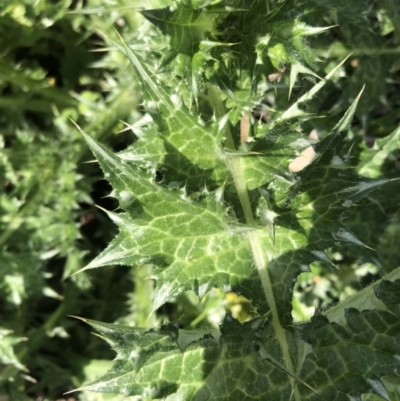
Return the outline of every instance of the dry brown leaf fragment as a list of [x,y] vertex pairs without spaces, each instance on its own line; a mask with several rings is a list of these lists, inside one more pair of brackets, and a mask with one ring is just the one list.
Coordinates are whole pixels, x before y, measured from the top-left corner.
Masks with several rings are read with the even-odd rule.
[[313,147],[311,145],[304,150],[303,150],[300,155],[293,160],[289,165],[289,170],[296,173],[301,171],[306,167],[311,164],[314,159],[316,155],[316,153]]
[[241,143],[247,142],[249,138],[250,124],[250,118],[248,114],[245,114],[242,118],[240,124],[240,137]]
[[287,68],[283,67],[276,72],[268,75],[268,78],[270,82],[276,81],[277,80],[282,76],[286,69]]

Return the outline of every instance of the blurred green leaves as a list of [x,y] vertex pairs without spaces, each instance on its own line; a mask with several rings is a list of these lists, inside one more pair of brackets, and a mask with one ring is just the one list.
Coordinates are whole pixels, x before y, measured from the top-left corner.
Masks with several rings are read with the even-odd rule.
[[[121,286],[124,272],[116,279],[118,291],[112,281],[113,271],[94,279],[85,274],[66,279],[84,265],[89,253],[97,254],[110,237],[113,228],[94,207],[94,202],[104,202],[101,198],[108,193],[105,188],[95,186],[99,176],[97,166],[82,163],[91,158],[82,143],[82,138],[70,122],[70,118],[80,123],[92,134],[117,146],[122,137],[115,135],[124,127],[120,120],[138,119],[135,112],[139,99],[133,92],[135,84],[129,77],[109,78],[118,61],[110,51],[94,52],[107,46],[95,30],[110,23],[108,15],[88,17],[81,13],[82,2],[68,1],[57,2],[13,1],[2,2],[0,8],[0,133],[0,277],[0,314],[4,348],[0,352],[0,394],[15,399],[37,398],[41,393],[53,400],[72,387],[73,379],[82,380],[82,370],[88,360],[80,356],[76,344],[87,345],[89,333],[67,318],[67,314],[92,310],[93,314],[115,320],[122,314],[113,310],[127,310],[127,300],[134,281],[129,276]],[[93,345],[94,355],[103,359],[108,354],[101,345]],[[126,18],[127,23],[136,23],[135,18],[121,12],[112,18]],[[112,298],[107,308],[98,300]],[[72,332],[76,335],[75,345],[68,343]]]

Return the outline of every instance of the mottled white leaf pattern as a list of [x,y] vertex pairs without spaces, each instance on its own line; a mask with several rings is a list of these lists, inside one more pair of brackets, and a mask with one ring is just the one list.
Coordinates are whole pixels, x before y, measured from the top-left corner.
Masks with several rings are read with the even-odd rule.
[[[228,314],[219,330],[181,330],[178,324],[169,324],[153,330],[126,327],[89,321],[118,353],[112,369],[85,389],[140,397],[150,400],[210,401],[293,400],[361,400],[362,393],[372,393],[389,399],[380,377],[395,374],[400,368],[400,269],[395,269],[388,275],[343,304],[300,325],[294,325],[292,318],[292,292],[297,276],[316,260],[329,260],[323,251],[335,245],[365,245],[344,225],[343,212],[386,182],[357,175],[348,163],[349,153],[347,134],[361,94],[357,98],[330,134],[311,147],[307,141],[301,141],[297,127],[298,121],[310,118],[304,107],[333,76],[344,61],[298,100],[284,113],[258,132],[256,137],[241,143],[239,134],[235,137],[226,116],[224,100],[226,83],[221,83],[221,90],[205,90],[203,102],[214,111],[203,119],[202,109],[187,108],[178,89],[171,87],[125,44],[115,44],[130,60],[134,73],[142,85],[144,105],[152,120],[146,128],[137,133],[138,141],[123,153],[114,154],[90,137],[83,134],[120,202],[123,213],[107,212],[119,228],[119,233],[106,250],[90,263],[86,269],[121,263],[138,269],[142,263],[153,264],[156,289],[153,310],[186,290],[193,290],[201,297],[214,287],[243,294],[256,307],[260,317],[242,324]],[[204,16],[211,12],[228,14],[242,11],[210,8],[206,10],[181,5],[175,9],[165,9],[143,13],[171,38],[171,50],[194,60],[200,44],[217,25],[214,19],[208,25]],[[292,82],[299,73],[312,73],[308,47],[303,47],[302,36],[320,33],[323,28],[312,28],[297,21],[271,25],[292,39],[290,49],[301,49],[301,61],[297,64],[287,55],[292,65]],[[275,57],[283,54],[279,44],[264,40],[265,49],[257,47],[257,58],[267,53]],[[207,73],[213,86],[219,73],[225,74],[227,69]],[[307,160],[296,168],[295,161],[307,156]],[[280,12],[285,13],[290,2],[283,2]],[[278,18],[265,11],[267,18]]]

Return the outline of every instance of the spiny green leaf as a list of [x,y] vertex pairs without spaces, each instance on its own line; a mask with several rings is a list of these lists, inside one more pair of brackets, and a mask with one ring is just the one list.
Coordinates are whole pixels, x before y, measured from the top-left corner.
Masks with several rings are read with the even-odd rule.
[[[12,331],[0,327],[0,363],[3,365],[11,365],[16,369],[21,370],[26,372],[27,371],[26,367],[21,364],[14,352],[13,346],[18,343],[22,341],[26,341],[28,338],[18,338],[12,335]],[[10,380],[10,377],[4,376],[0,372],[0,382]]]
[[[212,400],[285,400],[290,399],[292,392],[285,370],[279,363],[280,357],[278,344],[270,321],[262,317],[241,325],[228,316],[219,330],[183,330],[173,323],[165,326],[158,331],[119,326],[87,320],[118,353],[113,367],[95,382],[82,388],[87,390],[145,396],[151,399]],[[399,270],[353,297],[347,308],[336,308],[336,312],[341,311],[344,316],[335,320],[332,314],[318,315],[309,323],[296,326],[292,345],[305,352],[303,357],[294,356],[299,374],[295,397],[300,400],[318,400],[322,397],[329,399],[347,400],[349,396],[358,399],[360,394],[370,392],[388,400],[388,395],[381,381],[381,376],[394,374],[399,368],[400,325],[399,294],[400,279]],[[359,311],[350,305],[362,306],[365,301],[372,307],[371,299],[382,304],[381,310],[376,309],[370,310],[365,306]],[[376,294],[371,297],[371,289]]]
[[[217,193],[205,194],[204,198],[196,201],[185,199],[185,194],[178,190],[171,190],[155,182],[152,174],[114,155],[91,138],[84,136],[114,188],[114,194],[125,204],[126,214],[109,214],[120,228],[120,233],[107,249],[86,268],[91,268],[114,263],[136,265],[146,262],[156,265],[154,277],[157,282],[154,309],[186,289],[194,289],[201,297],[213,286],[242,293],[251,299],[261,313],[272,310],[272,329],[278,337],[278,342],[284,356],[280,372],[291,378],[291,385],[282,393],[286,395],[295,390],[295,371],[290,357],[288,341],[294,341],[289,333],[285,334],[284,327],[290,327],[291,295],[294,280],[301,271],[305,271],[313,260],[324,259],[323,250],[333,243],[360,243],[346,228],[337,221],[342,211],[383,183],[363,179],[346,170],[345,140],[347,131],[357,103],[358,98],[329,136],[316,146],[317,157],[315,161],[298,174],[298,180],[282,186],[273,185],[266,189],[258,188],[264,194],[260,201],[260,213],[256,221],[248,204],[244,176],[240,166],[240,156],[226,159],[226,166],[232,175],[233,183],[243,208],[247,224],[229,223],[226,213]],[[173,384],[161,379],[159,383],[150,385],[152,397],[158,397],[181,391],[176,382],[181,376],[173,378]],[[128,393],[133,394],[145,390],[136,384]],[[252,351],[251,364],[259,358],[259,353]],[[178,367],[184,363],[184,359],[179,355]],[[279,331],[287,338],[279,340]],[[274,357],[266,362],[281,361]],[[214,389],[214,397],[221,390]]]
[[[335,397],[345,400],[349,397],[359,397],[359,394],[368,393],[376,394],[386,400],[391,400],[380,378],[386,375],[393,375],[400,365],[400,325],[399,321],[400,313],[399,304],[400,268],[367,289],[348,299],[345,304],[335,308],[328,312],[326,317],[319,315],[315,316],[311,322],[300,327],[304,340],[310,343],[314,351],[308,355],[302,367],[302,377],[320,392],[319,396],[328,399]],[[316,400],[320,399],[306,389],[305,400]],[[317,383],[325,383],[321,389]]]
[[[398,267],[399,247],[399,201],[400,181],[396,163],[400,138],[400,130],[396,129],[389,136],[375,141],[372,149],[362,145],[358,170],[359,174],[371,178],[385,177],[388,183],[377,191],[367,197],[355,207],[346,212],[346,223],[353,232],[366,244],[373,244],[374,251],[356,248],[351,250],[351,254],[367,261],[377,263],[384,272],[389,272]],[[372,225],[366,225],[365,221],[376,222]]]
[[289,94],[289,98],[290,98],[292,90],[296,81],[298,74],[302,73],[312,75],[320,79],[322,79],[310,69],[299,63],[292,63],[291,68],[290,75]]
[[[311,8],[316,15],[329,14],[328,21],[338,25],[338,30],[345,39],[346,52],[353,52],[356,58],[356,63],[354,71],[349,78],[348,82],[344,87],[343,100],[353,98],[361,85],[366,85],[365,93],[360,103],[357,114],[366,129],[371,118],[371,111],[382,106],[386,101],[388,85],[386,78],[391,64],[395,61],[398,50],[396,41],[389,40],[388,36],[381,35],[374,22],[376,16],[377,8],[385,8],[397,12],[391,6],[389,1],[383,1],[378,3],[370,2],[365,3],[346,0],[340,0],[336,1],[333,8],[330,0],[312,0],[313,6]],[[397,24],[398,18],[391,18]],[[399,36],[396,32],[397,40]]]
[[376,141],[372,149],[365,149],[361,156],[361,161],[359,171],[358,169],[359,174],[372,178],[378,178],[383,167],[383,164],[391,159],[394,163],[396,158],[396,152],[398,151],[400,140],[400,127],[384,138]]
[[212,59],[210,51],[217,43],[213,43],[212,39],[216,32],[216,14],[212,12],[209,13],[205,7],[195,8],[190,1],[180,3],[174,7],[169,7],[161,9],[149,10],[142,11],[143,15],[166,35],[170,36],[170,47],[162,58],[160,69],[163,69],[175,60],[174,66],[176,74],[181,75],[190,89],[192,100],[197,100],[204,70],[207,61]]
[[[156,79],[144,62],[127,46],[115,45],[127,55],[137,76],[142,84],[143,92],[146,102],[147,109],[157,125],[159,133],[150,139],[148,145],[142,140],[143,146],[156,146],[158,150],[157,154],[152,153],[147,156],[143,154],[143,148],[139,147],[136,155],[130,156],[135,158],[142,157],[145,162],[149,162],[148,156],[154,158],[168,171],[170,181],[184,181],[187,185],[199,188],[209,185],[214,186],[222,181],[227,174],[219,160],[221,133],[217,131],[214,125],[207,126],[200,120],[191,115],[184,105],[180,103],[179,95],[170,93],[168,88]],[[177,103],[173,102],[174,97]]]
[[[264,319],[259,319],[241,325],[228,316],[220,330],[187,331],[170,325],[157,331],[145,330],[123,327],[117,329],[112,325],[91,321],[87,322],[97,329],[118,353],[117,361],[113,368],[97,381],[82,389],[107,392],[120,392],[123,388],[123,394],[147,396],[152,399],[158,399],[169,396],[173,399],[191,400],[218,399],[262,400],[266,397],[282,400],[290,398],[290,387],[288,387],[286,374],[275,360],[279,360],[279,351],[269,324],[263,324]],[[134,359],[127,363],[127,358],[134,355]],[[228,385],[233,378],[235,385]],[[186,347],[182,351],[182,343]]]
[[304,111],[301,106],[305,104],[311,100],[323,87],[341,67],[343,65],[350,55],[349,55],[326,76],[324,80],[321,81],[317,84],[312,87],[312,89],[305,94],[294,103],[289,109],[285,111],[281,117],[274,122],[274,125],[280,124],[282,122],[294,118],[306,118],[310,115]]
[[[113,369],[85,389],[114,392],[156,399],[188,401],[279,400],[359,400],[362,393],[369,392],[388,398],[381,383],[381,376],[394,374],[400,366],[396,350],[400,329],[398,322],[398,270],[357,295],[352,301],[299,326],[292,323],[292,291],[298,275],[308,270],[313,261],[330,262],[324,251],[334,246],[364,245],[345,225],[344,212],[387,181],[358,176],[348,162],[352,151],[347,135],[361,94],[357,96],[340,121],[321,141],[312,145],[302,136],[298,121],[310,119],[311,115],[306,109],[315,96],[342,66],[343,62],[277,118],[264,126],[255,123],[245,143],[234,125],[240,117],[228,115],[243,110],[250,116],[252,103],[269,62],[279,69],[282,63],[292,63],[292,84],[298,72],[312,72],[315,55],[303,40],[304,36],[321,32],[299,22],[293,1],[285,0],[272,8],[270,2],[228,2],[233,11],[221,6],[215,24],[221,45],[200,53],[210,30],[204,29],[198,37],[192,31],[201,12],[185,2],[174,11],[164,9],[150,13],[152,18],[162,15],[165,20],[155,22],[171,36],[172,52],[179,53],[168,66],[175,77],[168,82],[125,44],[115,46],[127,55],[142,86],[145,109],[153,119],[144,130],[135,130],[139,140],[123,153],[115,155],[85,134],[85,138],[113,187],[124,213],[108,213],[120,229],[119,234],[104,252],[86,267],[91,268],[117,263],[136,267],[148,262],[154,266],[152,278],[157,282],[153,310],[189,288],[202,298],[212,287],[243,294],[253,305],[261,317],[242,324],[227,316],[220,329],[186,331],[179,328],[179,322],[153,330],[129,328],[91,322],[118,353]],[[194,61],[202,79],[186,86],[198,96],[195,109],[185,88],[175,88],[175,82],[188,80],[184,70]],[[305,156],[304,147],[312,156],[300,167],[294,168],[295,160]],[[202,16],[215,12],[220,5],[207,4]],[[360,307],[367,294],[373,298],[368,309]],[[191,36],[187,42],[180,35],[188,28]],[[182,32],[172,25],[181,22],[185,25]],[[384,321],[385,331],[381,333],[376,326]],[[254,30],[247,30],[254,19]]]
[[[115,189],[115,195],[124,202],[128,213],[122,214],[108,213],[120,229],[120,233],[104,252],[89,264],[86,269],[112,264],[137,265],[141,263],[153,263],[158,266],[156,272],[157,288],[154,303],[155,309],[184,290],[195,289],[201,297],[213,286],[218,286],[228,291],[233,290],[240,291],[248,296],[259,293],[259,284],[253,268],[245,227],[238,226],[229,226],[224,209],[212,193],[202,201],[193,201],[185,197],[185,193],[178,190],[170,190],[152,181],[151,175],[116,156],[85,134],[85,138],[103,169],[107,178]],[[265,299],[255,296],[254,303],[265,308]],[[127,205],[128,198],[132,202]]]
[[197,52],[200,42],[206,38],[206,33],[214,31],[214,21],[215,17],[200,9],[194,9],[190,2],[186,3],[181,2],[175,9],[167,8],[141,11],[143,15],[156,26],[166,35],[170,36],[171,40],[171,48],[177,53],[184,53],[192,56]]
[[241,161],[244,171],[244,175],[249,191],[275,180],[287,181],[288,185],[293,180],[287,169],[290,160],[294,158],[295,152],[302,148],[309,146],[309,142],[301,138],[299,133],[294,124],[290,124],[290,121],[298,117],[305,118],[311,113],[306,113],[303,109],[307,104],[323,87],[332,77],[345,62],[347,58],[331,71],[325,78],[311,89],[293,104],[286,112],[271,123],[271,125],[259,130],[256,135],[261,138],[248,145],[249,154]]

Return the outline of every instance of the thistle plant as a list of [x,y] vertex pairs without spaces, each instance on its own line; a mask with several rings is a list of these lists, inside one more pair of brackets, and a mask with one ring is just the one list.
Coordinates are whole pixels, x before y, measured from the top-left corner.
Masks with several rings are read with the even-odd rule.
[[[113,188],[112,195],[119,200],[121,212],[106,212],[119,228],[119,235],[85,269],[119,264],[138,269],[152,264],[155,286],[153,313],[166,302],[188,290],[193,290],[201,300],[213,288],[242,295],[252,303],[257,315],[241,323],[228,312],[218,328],[184,329],[176,321],[153,329],[120,326],[87,320],[118,353],[113,367],[93,383],[81,389],[138,397],[147,400],[361,400],[361,394],[372,393],[386,400],[390,399],[382,378],[396,375],[400,367],[400,268],[393,269],[376,282],[327,310],[316,312],[310,321],[294,322],[292,315],[292,295],[297,277],[316,261],[335,269],[325,250],[333,247],[366,246],[346,225],[346,211],[388,181],[357,174],[351,166],[352,146],[348,133],[362,90],[328,135],[315,143],[302,133],[302,124],[315,118],[312,107],[320,92],[342,67],[346,59],[321,78],[315,73],[316,58],[305,38],[325,32],[326,27],[311,27],[302,22],[300,11],[291,1],[272,2],[266,1],[180,1],[172,7],[141,12],[169,41],[169,48],[154,68],[154,55],[134,51],[122,40],[112,45],[126,55],[141,86],[147,125],[133,127],[137,140],[125,151],[115,154],[88,135],[82,133]],[[274,108],[274,95],[282,75],[288,75],[285,96],[298,98],[283,111]],[[302,93],[294,87],[301,73],[315,83]],[[394,149],[399,134],[397,130],[385,140],[386,149]],[[363,170],[381,168],[378,157],[364,163]]]

